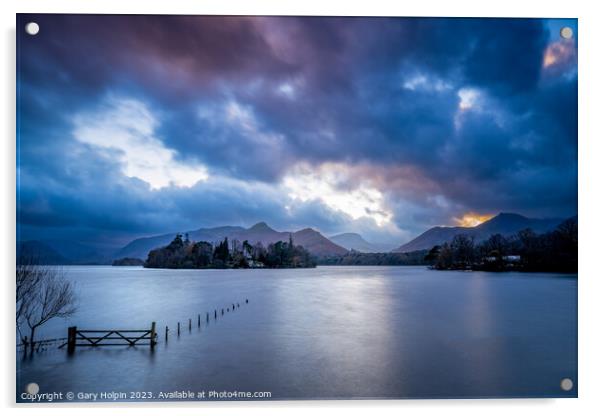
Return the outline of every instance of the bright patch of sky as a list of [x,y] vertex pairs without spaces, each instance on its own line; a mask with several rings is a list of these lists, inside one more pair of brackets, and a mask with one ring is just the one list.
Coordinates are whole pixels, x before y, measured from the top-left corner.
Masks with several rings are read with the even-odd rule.
[[282,95],[292,100],[295,96],[295,88],[292,84],[288,83],[282,83],[278,88],[278,92]]
[[122,172],[125,176],[139,179],[148,183],[153,190],[171,186],[184,187],[191,187],[199,181],[208,180],[208,173],[205,167],[199,164],[191,164],[177,160],[175,151],[166,147],[160,138],[155,135],[155,130],[158,125],[158,121],[145,104],[139,101],[132,99],[112,97],[106,100],[98,111],[84,113],[76,115],[73,120],[74,125],[73,136],[80,142],[90,145],[100,152],[115,151],[114,155],[122,166]]
[[475,227],[486,221],[487,221],[494,216],[490,214],[480,214],[472,212],[469,212],[458,218],[458,217],[454,218],[454,222],[459,226],[466,227]]
[[383,193],[378,189],[365,182],[361,182],[349,188],[345,185],[352,179],[352,170],[344,164],[332,164],[328,163],[316,168],[311,168],[307,166],[300,166],[283,178],[283,184],[290,198],[303,202],[314,201],[319,201],[334,210],[346,214],[354,220],[365,218],[371,219],[380,227],[389,223],[394,216],[385,206]]
[[458,107],[454,119],[454,124],[457,130],[461,128],[463,123],[463,113],[470,111],[481,111],[482,109],[480,102],[482,100],[482,96],[478,89],[471,88],[462,88],[458,90],[457,94],[459,98]]
[[427,75],[419,74],[406,80],[403,85],[404,88],[412,91],[419,90],[435,91],[439,92],[451,89],[452,85],[440,79],[425,76]]
[[477,106],[480,95],[479,91],[475,89],[471,88],[461,88],[458,92],[458,96],[460,99],[458,106],[459,110],[463,111],[472,109]]

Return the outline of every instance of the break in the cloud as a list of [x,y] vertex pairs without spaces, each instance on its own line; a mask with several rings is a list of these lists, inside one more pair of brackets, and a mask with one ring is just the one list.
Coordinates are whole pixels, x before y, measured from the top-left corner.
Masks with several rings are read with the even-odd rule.
[[97,153],[118,161],[122,166],[122,171],[124,175],[142,180],[149,184],[151,189],[160,189],[168,186],[189,187],[200,181],[207,180],[207,171],[204,166],[187,164],[175,159],[175,151],[164,146],[160,138],[155,136],[156,119],[143,103],[134,100],[113,98],[108,100],[105,106],[93,113],[77,115],[73,121],[73,137],[80,142],[88,144],[97,149]]
[[499,19],[153,16],[18,15],[18,27],[33,19],[43,28],[36,37],[18,33],[19,183],[18,221],[21,238],[65,238],[117,245],[139,235],[228,224],[247,225],[263,220],[282,230],[311,226],[326,233],[359,232],[371,240],[399,244],[432,225],[473,224],[500,211],[543,217],[574,215],[577,201],[577,39],[560,39],[559,28],[568,24],[577,36],[576,20],[534,19]]
[[[384,200],[383,193],[377,188],[361,180],[357,182],[352,179],[353,170],[345,164],[326,164],[318,167],[308,166],[298,166],[283,179],[284,184],[287,194],[291,199],[290,204],[294,204],[298,202],[319,201],[333,210],[346,214],[353,220],[364,218],[372,219],[377,226],[381,227],[391,222],[392,214],[383,204]],[[350,186],[345,185],[353,180],[355,182]]]

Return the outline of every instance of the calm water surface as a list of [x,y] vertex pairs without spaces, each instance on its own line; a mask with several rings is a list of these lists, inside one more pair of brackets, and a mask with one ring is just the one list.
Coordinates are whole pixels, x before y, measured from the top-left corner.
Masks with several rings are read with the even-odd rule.
[[[525,397],[575,397],[577,389],[564,393],[559,386],[563,377],[577,378],[577,276],[545,274],[432,271],[422,267],[323,267],[295,270],[149,270],[135,267],[75,266],[63,268],[68,278],[75,282],[79,301],[78,313],[70,319],[50,321],[39,334],[44,338],[65,337],[68,326],[75,325],[82,329],[147,328],[156,320],[160,342],[152,353],[148,347],[79,348],[72,357],[54,347],[25,360],[17,359],[17,392],[33,381],[40,385],[40,392],[120,392],[143,391],[155,394],[178,390],[271,392],[272,399],[351,398]],[[205,324],[204,313],[239,302],[241,307]],[[166,324],[171,329],[168,343],[163,339]],[[196,318],[199,313],[204,317],[200,331],[197,327]],[[176,337],[176,322],[182,322],[182,335]],[[188,329],[188,318],[194,319],[191,333]]]

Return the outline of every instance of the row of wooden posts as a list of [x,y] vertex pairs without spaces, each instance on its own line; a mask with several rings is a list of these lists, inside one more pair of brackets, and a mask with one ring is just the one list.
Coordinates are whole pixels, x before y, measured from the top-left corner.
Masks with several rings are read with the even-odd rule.
[[[240,303],[232,303],[231,307],[221,308],[221,316],[223,316],[226,312],[230,312],[231,309],[233,312],[236,308],[240,308]],[[165,341],[168,341],[169,335],[170,330],[168,326],[165,326]],[[200,330],[201,326],[201,314],[197,314],[197,326]],[[177,321],[177,335],[180,336],[181,330],[181,323]],[[192,318],[188,318],[188,327],[189,333],[192,329]],[[213,319],[216,320],[218,319],[218,309],[214,309],[213,314]],[[206,312],[205,317],[205,322],[208,323],[210,322],[210,312]],[[245,303],[248,304],[249,303],[248,299],[245,299]]]
[[[157,337],[156,322],[152,322],[150,329],[134,330],[121,330],[117,329],[101,330],[81,330],[74,326],[68,328],[67,342],[60,346],[59,349],[67,345],[68,353],[73,353],[76,347],[119,346],[149,345],[152,350],[157,343]],[[231,307],[221,308],[221,315],[241,307],[239,303],[232,303]],[[201,314],[197,314],[197,325],[200,330],[201,327]],[[167,342],[169,335],[169,327],[165,326],[165,341]],[[218,319],[218,309],[214,309],[213,314],[214,321]],[[181,323],[177,322],[177,335],[179,336],[181,332]],[[205,320],[208,324],[210,320],[210,312],[206,312]],[[192,317],[188,321],[188,325],[189,333],[192,329]],[[248,299],[245,299],[245,304],[249,303]]]

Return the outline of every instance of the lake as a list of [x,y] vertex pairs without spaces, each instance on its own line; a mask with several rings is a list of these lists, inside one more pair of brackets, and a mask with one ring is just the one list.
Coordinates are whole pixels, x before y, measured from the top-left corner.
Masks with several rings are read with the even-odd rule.
[[[154,400],[160,392],[188,391],[269,392],[273,399],[509,397],[577,397],[577,280],[575,275],[434,271],[421,267],[398,267],[340,266],[287,270],[155,270],[136,267],[68,266],[62,268],[67,278],[75,282],[79,302],[77,314],[67,320],[56,319],[46,324],[38,335],[43,338],[66,337],[68,326],[75,325],[80,329],[147,328],[156,320],[160,341],[152,353],[149,347],[78,348],[72,356],[54,346],[25,360],[17,356],[17,397],[31,381],[40,384],[40,392],[125,392],[130,398],[130,392],[149,392]],[[569,393],[560,389],[560,381],[567,376],[576,383]],[[205,324],[205,313],[220,310],[218,319]],[[240,303],[240,307],[221,316],[221,310],[233,304]],[[170,326],[169,340],[165,343],[164,326]],[[180,337],[176,333],[177,321],[183,323]],[[202,327],[197,329],[197,314],[202,314]],[[188,318],[194,320],[191,332],[188,328]]]

